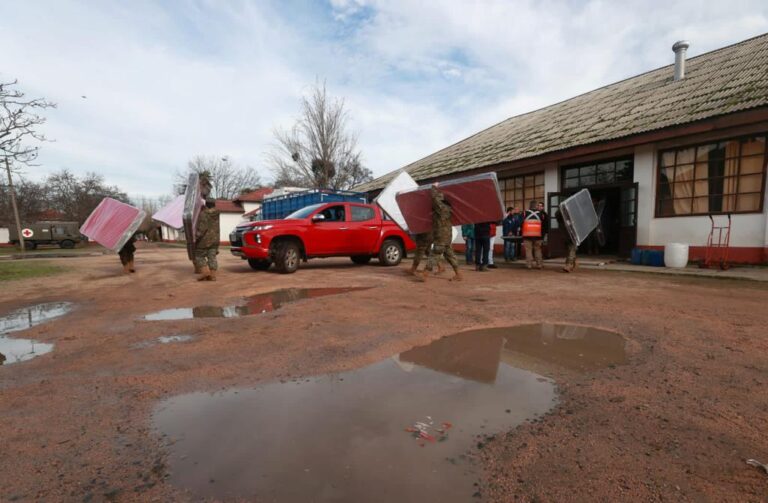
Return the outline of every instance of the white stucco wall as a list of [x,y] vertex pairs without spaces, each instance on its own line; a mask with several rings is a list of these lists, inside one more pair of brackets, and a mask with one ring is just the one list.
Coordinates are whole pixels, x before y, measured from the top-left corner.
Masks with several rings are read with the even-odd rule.
[[243,214],[239,213],[220,213],[220,241],[225,242],[229,242],[229,235],[232,230],[243,220]]
[[261,207],[261,203],[255,202],[247,202],[243,201],[242,204],[245,213],[258,209]]
[[162,230],[162,236],[163,240],[180,241],[184,241],[184,235],[182,231],[173,228],[164,224],[161,224]]
[[4,227],[0,227],[0,244],[5,244],[9,242],[9,229]]
[[[674,242],[684,243],[694,246],[705,246],[711,227],[711,222],[708,216],[691,216],[655,218],[656,174],[657,151],[654,145],[643,145],[635,149],[634,166],[634,178],[638,185],[637,244],[661,246]],[[742,214],[732,215],[731,247],[768,247],[768,204],[764,203],[764,213]],[[721,215],[714,215],[716,225],[726,225],[727,218]]]

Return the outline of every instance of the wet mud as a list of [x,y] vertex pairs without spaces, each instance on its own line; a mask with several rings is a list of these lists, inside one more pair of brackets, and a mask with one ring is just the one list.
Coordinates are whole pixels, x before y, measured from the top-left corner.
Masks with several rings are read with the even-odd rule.
[[[364,370],[402,376],[400,396],[383,389],[370,400],[373,411],[408,394],[428,395],[423,386],[442,388],[452,379],[473,390],[506,384],[510,375],[536,376],[544,390],[557,384],[557,404],[533,420],[504,419],[499,431],[487,434],[460,410],[451,421],[455,409],[421,410],[410,396],[402,412],[375,428],[359,407],[337,422],[343,433],[328,433],[343,445],[390,428],[408,455],[425,456],[425,464],[462,468],[456,487],[464,501],[734,501],[765,501],[767,475],[744,460],[767,461],[768,394],[759,392],[768,384],[766,320],[768,285],[739,281],[688,279],[582,269],[565,276],[553,268],[532,272],[500,263],[494,273],[476,274],[467,266],[464,282],[412,283],[402,272],[409,267],[352,266],[348,258],[311,261],[294,275],[264,275],[255,273],[238,258],[221,253],[218,282],[197,282],[183,248],[155,248],[138,242],[137,274],[125,276],[115,255],[58,260],[69,269],[56,277],[56,289],[38,279],[7,281],[0,290],[0,316],[22,307],[62,298],[77,303],[71,314],[7,334],[56,345],[49,355],[0,369],[0,435],[4,456],[0,456],[0,501],[207,501],[181,479],[190,456],[237,460],[225,472],[234,474],[265,463],[262,457],[248,458],[263,432],[238,413],[247,406],[227,402],[252,391],[254,402],[269,398],[262,388],[279,390],[287,405],[306,411],[295,397],[330,385],[316,384]],[[376,286],[370,290],[297,302],[263,315],[156,322],[143,321],[144,314],[174,307],[239,304],[236,300],[282,288]],[[212,398],[220,395],[240,436],[228,439],[226,419],[215,420],[209,444],[196,451],[174,431],[164,438],[156,418],[189,395],[206,397],[188,408],[208,415]],[[469,346],[441,339],[444,335],[490,327],[522,326],[541,322],[599,327],[623,335],[624,355],[615,339],[601,341],[612,350],[598,354],[581,348],[592,343],[592,335],[549,334],[542,328],[527,336],[502,335]],[[308,434],[293,435],[276,430],[285,443],[274,459],[296,476],[286,484],[295,484],[314,466],[299,466],[303,451],[316,463],[316,443],[330,453],[323,483],[335,491],[345,453]],[[470,360],[473,367],[426,355],[421,349],[431,343],[460,346],[462,352],[478,352]],[[214,471],[199,475],[219,495],[242,490]],[[318,399],[307,397],[321,411],[300,420],[284,414],[280,419],[305,431],[326,416]],[[461,444],[464,433],[473,437],[465,457],[448,455],[435,462],[429,455]],[[265,488],[245,485],[243,497],[217,496],[218,501],[256,501]],[[441,375],[436,384],[409,386],[405,378],[421,375]],[[206,427],[190,417],[181,425],[197,441]],[[529,397],[520,397],[503,415],[527,414]],[[283,414],[287,407],[277,404],[253,416],[269,424],[279,424],[258,414]],[[161,344],[157,338],[192,334],[194,341]],[[411,484],[411,474],[387,480],[391,486]],[[349,400],[364,404],[367,387],[357,397],[344,391]],[[130,350],[143,341],[153,341],[151,350]],[[393,487],[388,494],[405,494],[406,488]],[[113,277],[93,282],[88,275]],[[372,490],[360,502],[377,497]],[[501,407],[487,406],[496,415]]]

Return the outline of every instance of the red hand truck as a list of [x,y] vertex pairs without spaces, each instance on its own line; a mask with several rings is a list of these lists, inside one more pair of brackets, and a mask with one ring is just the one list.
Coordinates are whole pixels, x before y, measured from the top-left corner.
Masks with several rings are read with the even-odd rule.
[[727,270],[730,266],[728,261],[731,226],[731,213],[727,214],[727,225],[715,226],[715,221],[712,215],[708,215],[711,221],[711,228],[707,242],[704,260],[700,263],[700,267],[705,268],[710,268],[715,264],[719,265],[721,270]]

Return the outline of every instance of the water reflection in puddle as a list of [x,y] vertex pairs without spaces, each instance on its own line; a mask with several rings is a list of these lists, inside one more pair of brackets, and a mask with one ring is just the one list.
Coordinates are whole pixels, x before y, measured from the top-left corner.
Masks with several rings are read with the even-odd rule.
[[347,287],[343,288],[315,288],[311,289],[295,288],[282,289],[245,298],[243,303],[231,306],[199,306],[191,308],[178,308],[163,310],[143,316],[145,320],[150,321],[182,320],[197,318],[229,318],[266,313],[280,308],[285,304],[301,300],[331,295],[336,295],[361,290],[369,289],[369,287]]
[[[255,389],[241,389],[215,393],[192,393],[174,397],[159,404],[153,416],[156,427],[171,440],[169,459],[172,483],[199,496],[218,498],[255,498],[266,501],[471,501],[476,475],[465,454],[477,443],[476,435],[503,432],[550,409],[556,401],[555,382],[520,367],[525,358],[583,369],[623,362],[623,340],[618,334],[571,331],[556,325],[527,326],[467,332],[444,338],[359,370],[296,381],[266,384]],[[453,424],[443,442],[417,441],[405,430],[419,421]]]
[[0,364],[9,364],[29,360],[37,356],[50,352],[54,348],[53,344],[41,343],[31,339],[17,338],[8,337],[7,334],[22,331],[65,315],[71,311],[73,304],[68,302],[55,302],[35,305],[16,310],[0,318]]
[[24,330],[67,314],[72,310],[73,304],[68,302],[54,302],[48,303],[40,304],[16,310],[7,315],[0,317],[0,334],[6,334],[18,331]]

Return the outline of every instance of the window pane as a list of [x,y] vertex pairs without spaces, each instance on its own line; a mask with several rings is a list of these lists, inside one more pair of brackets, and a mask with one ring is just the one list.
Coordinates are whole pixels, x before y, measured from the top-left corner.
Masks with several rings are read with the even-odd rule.
[[598,165],[597,168],[597,172],[600,173],[613,173],[615,170],[615,163],[611,162],[609,163],[603,163]]
[[736,211],[758,211],[760,207],[760,194],[753,194],[743,195],[743,194],[738,196],[736,208]]
[[[722,194],[732,194],[736,193],[738,184],[738,177],[726,177],[722,179]],[[712,183],[713,187],[720,184]]]
[[675,162],[675,151],[670,151],[662,153],[661,160],[661,166],[663,167],[667,167],[674,166]]
[[693,182],[681,182],[679,183],[672,184],[672,194],[675,199],[681,198],[685,198],[693,196]]
[[585,166],[581,167],[579,172],[581,177],[583,177],[586,175],[594,175],[596,170],[596,166],[595,165],[591,165],[589,166]]
[[707,196],[709,192],[709,183],[706,179],[701,181],[696,181],[694,185],[694,196]]
[[543,185],[544,183],[544,177],[543,173],[541,174],[539,174],[535,175],[535,184],[538,185]]
[[523,177],[516,177],[515,176],[514,181],[515,188],[522,188],[523,186]]
[[589,176],[585,176],[581,177],[581,186],[586,186],[593,185],[597,182],[595,182],[595,178],[594,174]]
[[579,173],[579,172],[578,168],[569,168],[564,171],[564,175],[566,178],[570,178],[577,177]]
[[739,157],[739,151],[740,142],[736,140],[729,141],[720,143],[723,150],[724,157],[728,158]]
[[692,147],[691,148],[681,149],[677,151],[677,156],[676,163],[677,165],[684,164],[693,163],[694,161],[695,153],[696,149]]
[[721,208],[715,208],[711,207],[709,211],[714,211],[731,212],[736,211],[736,195],[727,195],[722,197],[722,204]]
[[738,182],[738,193],[757,192],[761,192],[763,183],[762,177],[763,179],[762,173],[757,175],[750,175],[739,177]]
[[666,198],[660,198],[658,202],[657,210],[658,216],[669,216],[674,215],[674,209],[673,200]]
[[515,200],[522,201],[524,197],[523,190],[521,189],[516,189],[515,192]]
[[676,199],[673,204],[674,210],[674,215],[681,215],[690,214],[692,209],[692,199]]
[[634,186],[629,188],[623,189],[621,194],[622,200],[629,201],[634,201],[635,197],[635,190]]
[[535,187],[535,194],[537,198],[542,199],[543,199],[544,195],[544,186],[542,185]]
[[700,180],[708,178],[709,171],[709,167],[708,163],[697,163],[695,166],[695,178]]
[[351,213],[352,221],[365,221],[370,220],[374,218],[374,209],[369,207],[351,206]]
[[569,179],[564,180],[564,188],[575,188],[579,186],[579,179],[577,178],[573,178]]
[[682,166],[678,165],[675,171],[675,181],[688,181],[693,179],[694,175],[694,167],[692,164],[682,165]]
[[630,180],[632,177],[632,160],[623,160],[621,161],[617,161],[615,165],[615,177],[616,181],[621,181]]
[[[696,161],[704,163],[708,162],[710,158],[723,158],[722,152],[719,156],[718,153],[718,145],[715,143],[711,144],[705,145],[697,147]],[[710,157],[710,152],[713,154]]]
[[693,203],[693,213],[709,213],[709,197],[695,197]]
[[667,181],[672,181],[674,176],[674,167],[668,167],[666,168],[662,168],[660,171],[661,180],[662,182]]
[[763,154],[765,153],[765,137],[759,137],[757,138],[751,138],[743,140],[741,144],[741,155],[743,156]]
[[535,198],[535,193],[533,187],[526,187],[525,190],[525,199],[527,200]]
[[614,174],[613,170],[608,172],[598,172],[597,177],[597,183],[600,184],[613,183],[615,180]]
[[535,183],[535,176],[533,175],[529,175],[524,177],[524,180],[525,188],[532,187]]
[[740,160],[740,174],[763,173],[764,160],[764,156],[753,156],[751,157],[745,157]]

